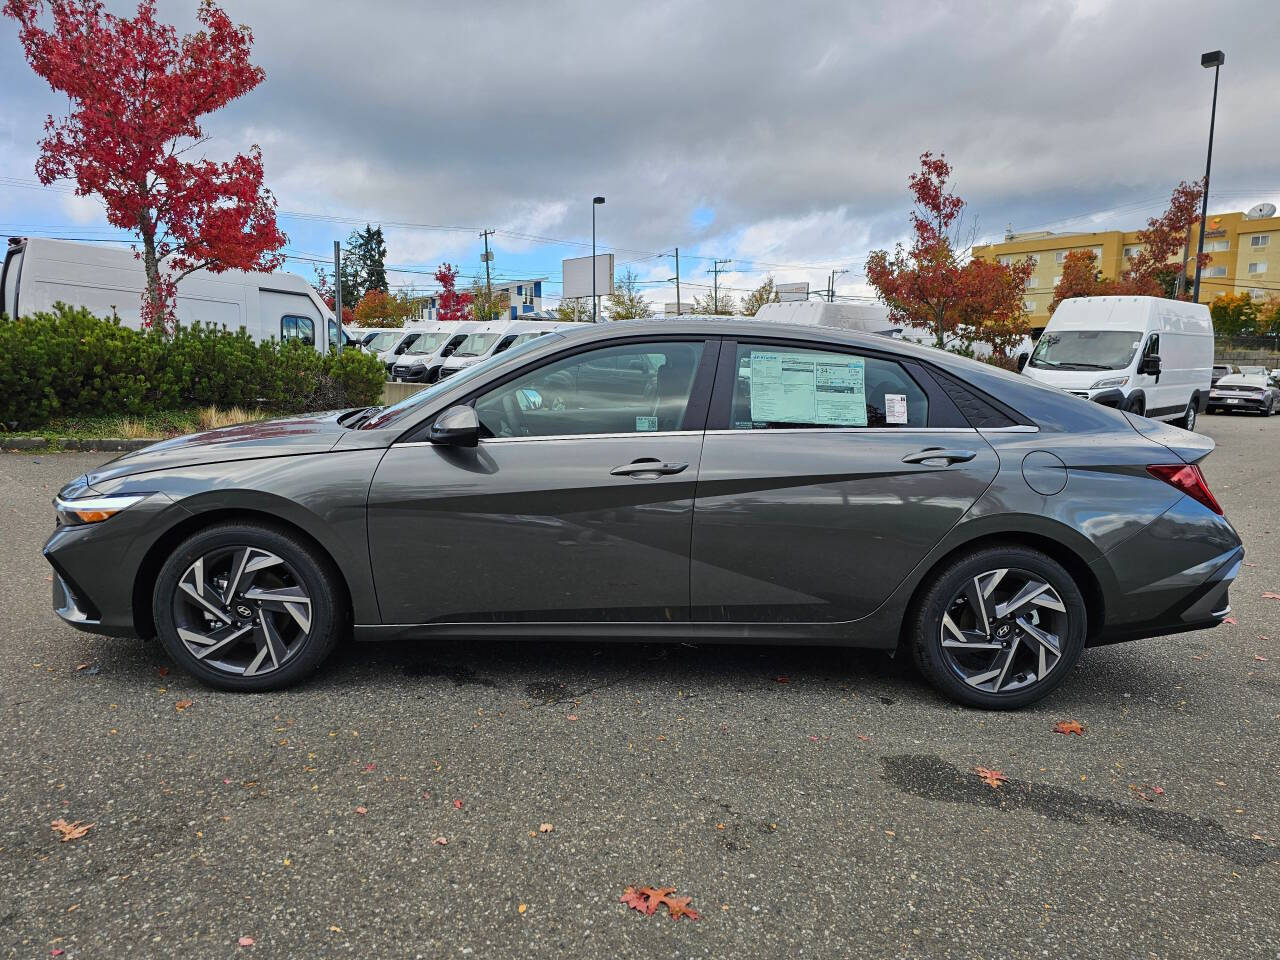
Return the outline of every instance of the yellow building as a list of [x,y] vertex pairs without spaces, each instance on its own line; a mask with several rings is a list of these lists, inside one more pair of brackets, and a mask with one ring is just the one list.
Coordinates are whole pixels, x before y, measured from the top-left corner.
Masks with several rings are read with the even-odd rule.
[[[1211,261],[1202,269],[1200,302],[1208,303],[1224,293],[1248,293],[1256,300],[1280,296],[1280,218],[1272,205],[1258,205],[1247,214],[1238,212],[1210,215],[1206,225],[1204,249]],[[1041,232],[1007,235],[1003,242],[973,247],[973,256],[1008,264],[1031,258],[1037,263],[1024,294],[1032,328],[1043,328],[1049,319],[1048,309],[1067,254],[1077,250],[1093,250],[1104,278],[1115,278],[1124,272],[1129,258],[1143,248],[1136,231],[1112,231],[1085,233],[1065,233]],[[1198,220],[1191,231],[1192,263],[1198,234]]]

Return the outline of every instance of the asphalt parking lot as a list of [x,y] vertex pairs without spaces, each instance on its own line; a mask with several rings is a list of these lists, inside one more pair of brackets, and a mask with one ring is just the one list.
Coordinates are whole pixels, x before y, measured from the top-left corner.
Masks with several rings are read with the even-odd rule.
[[[1232,592],[1235,626],[1088,651],[1069,683],[1038,707],[1009,715],[966,710],[939,699],[904,662],[855,651],[769,647],[507,643],[349,645],[315,682],[280,694],[236,695],[209,691],[168,666],[157,644],[90,637],[64,626],[50,613],[48,570],[38,551],[53,522],[49,500],[61,483],[108,458],[103,454],[0,455],[0,709],[0,955],[86,957],[612,957],[1280,957],[1280,602],[1280,522],[1280,421],[1218,415],[1199,425],[1220,444],[1205,466],[1211,486],[1244,539],[1249,561]],[[642,915],[618,902],[626,886],[675,886],[702,915],[697,922]],[[84,837],[61,843],[51,821],[93,824]],[[978,765],[1008,778],[997,790],[972,773]],[[1064,719],[1083,724],[1083,737],[1053,732]]]

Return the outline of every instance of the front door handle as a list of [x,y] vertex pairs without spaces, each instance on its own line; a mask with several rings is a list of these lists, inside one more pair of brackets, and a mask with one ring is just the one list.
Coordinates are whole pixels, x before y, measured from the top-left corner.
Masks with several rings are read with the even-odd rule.
[[688,462],[669,462],[661,461],[655,458],[640,458],[630,463],[618,466],[609,471],[614,476],[629,476],[640,479],[680,473],[688,467]]
[[977,456],[975,451],[960,449],[947,449],[936,447],[922,450],[907,455],[902,458],[902,462],[908,464],[920,464],[932,461],[943,461],[946,465],[971,461]]

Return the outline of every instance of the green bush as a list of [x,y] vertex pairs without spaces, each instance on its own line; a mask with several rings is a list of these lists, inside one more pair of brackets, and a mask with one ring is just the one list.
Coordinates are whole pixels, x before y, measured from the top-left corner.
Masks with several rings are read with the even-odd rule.
[[370,405],[378,402],[386,374],[376,357],[355,349],[321,355],[299,341],[257,343],[242,329],[232,332],[201,325],[181,326],[171,335],[122,327],[117,319],[99,319],[83,309],[56,305],[53,310],[11,320],[0,315],[0,424],[26,429],[37,427],[56,416],[97,415],[150,415],[158,412],[207,406],[259,408],[285,413]]

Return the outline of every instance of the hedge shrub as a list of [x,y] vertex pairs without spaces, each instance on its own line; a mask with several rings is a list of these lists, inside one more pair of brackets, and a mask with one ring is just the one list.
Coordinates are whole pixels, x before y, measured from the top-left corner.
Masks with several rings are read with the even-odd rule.
[[36,428],[56,416],[115,414],[139,416],[209,405],[260,408],[286,413],[371,405],[379,401],[386,372],[376,357],[354,349],[322,355],[299,341],[256,343],[243,329],[232,332],[201,325],[181,326],[169,337],[158,331],[141,331],[121,326],[118,320],[97,318],[86,310],[58,305],[52,310],[12,320],[0,315],[0,423],[22,429]]

